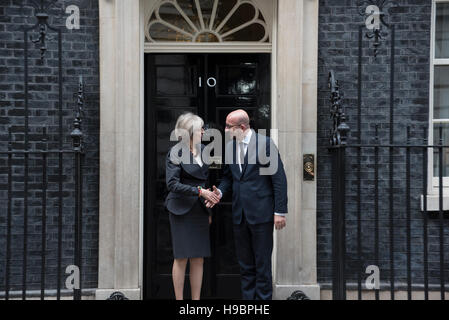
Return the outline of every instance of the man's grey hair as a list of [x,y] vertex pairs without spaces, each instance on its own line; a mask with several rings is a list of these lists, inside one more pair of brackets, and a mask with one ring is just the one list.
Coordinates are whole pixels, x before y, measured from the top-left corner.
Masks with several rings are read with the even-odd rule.
[[201,130],[204,124],[204,122],[202,118],[192,113],[188,112],[181,115],[177,120],[175,127],[175,134],[178,138],[183,136],[183,132],[188,132],[191,141],[193,134],[196,130]]

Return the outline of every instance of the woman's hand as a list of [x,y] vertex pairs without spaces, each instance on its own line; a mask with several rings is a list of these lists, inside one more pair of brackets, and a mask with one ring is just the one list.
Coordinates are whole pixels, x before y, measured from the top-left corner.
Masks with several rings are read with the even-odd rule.
[[220,200],[220,196],[215,193],[211,191],[208,189],[202,189],[201,192],[201,197],[202,197],[207,201],[214,204],[214,205],[218,203]]
[[[220,191],[217,189],[215,185],[213,187],[213,193],[216,194],[219,198],[220,200],[222,196],[222,195]],[[208,208],[212,208],[214,207],[216,203],[211,202],[206,200],[206,207]]]

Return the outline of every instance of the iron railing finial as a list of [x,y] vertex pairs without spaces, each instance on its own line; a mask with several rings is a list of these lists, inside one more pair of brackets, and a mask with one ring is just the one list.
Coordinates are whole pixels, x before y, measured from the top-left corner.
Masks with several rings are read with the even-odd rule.
[[79,87],[77,95],[77,106],[76,115],[74,119],[73,125],[74,129],[71,133],[71,136],[73,140],[73,145],[74,151],[79,152],[83,152],[83,143],[82,120],[83,116],[84,98],[84,85],[82,76],[80,76],[79,83]]
[[333,120],[333,127],[331,133],[330,142],[331,146],[347,145],[347,138],[350,128],[346,122],[347,119],[345,114],[344,109],[341,103],[341,97],[339,85],[338,79],[337,81],[333,70],[329,71],[329,87],[331,90],[331,106],[330,113]]

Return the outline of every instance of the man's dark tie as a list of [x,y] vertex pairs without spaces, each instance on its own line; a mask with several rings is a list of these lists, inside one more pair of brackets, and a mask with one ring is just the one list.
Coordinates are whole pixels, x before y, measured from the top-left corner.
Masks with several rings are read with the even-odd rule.
[[244,147],[243,142],[239,142],[240,156],[239,155],[241,169],[241,171],[243,167],[245,154],[244,153]]

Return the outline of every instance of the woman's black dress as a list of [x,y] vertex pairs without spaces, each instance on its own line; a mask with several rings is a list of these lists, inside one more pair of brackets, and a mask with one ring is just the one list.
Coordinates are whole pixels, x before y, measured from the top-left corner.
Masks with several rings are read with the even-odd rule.
[[211,254],[210,249],[209,222],[208,213],[199,200],[196,203],[188,213],[184,215],[176,215],[172,213],[169,213],[169,219],[170,223],[174,258],[186,258],[209,257]]
[[187,164],[183,163],[176,164],[171,161],[169,151],[166,161],[166,182],[169,193],[166,199],[166,207],[169,212],[169,217],[174,258],[189,258],[210,257],[211,253],[210,247],[209,224],[209,218],[210,210],[205,207],[203,198],[199,198],[198,186],[205,188],[208,177],[208,165],[203,162],[202,167],[193,160],[193,156],[190,152],[190,158],[191,162]]

